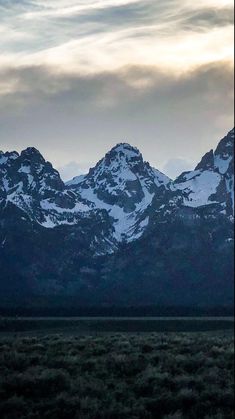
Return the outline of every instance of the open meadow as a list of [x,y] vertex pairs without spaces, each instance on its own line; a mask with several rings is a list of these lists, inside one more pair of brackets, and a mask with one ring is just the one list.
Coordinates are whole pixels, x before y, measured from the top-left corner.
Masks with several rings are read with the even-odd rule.
[[[130,331],[110,331],[107,323],[95,320],[96,324],[103,324],[102,331],[83,332],[81,328],[77,334],[73,328],[56,334],[52,328],[49,334],[41,328],[27,332],[24,321],[21,332],[14,330],[11,323],[7,323],[12,332],[4,331],[2,319],[0,339],[0,418],[5,419],[129,419],[150,419],[154,418],[175,419],[233,419],[234,385],[233,377],[234,363],[234,348],[232,328],[233,322],[224,330],[212,327],[212,331],[198,331],[198,327],[192,332],[177,331],[169,333],[170,319],[165,325],[165,331],[162,323],[161,331],[146,331],[152,323],[145,327],[144,333],[131,330],[135,327],[126,319]],[[123,329],[120,325],[121,320],[117,320],[117,327]],[[155,328],[161,328],[157,322]]]

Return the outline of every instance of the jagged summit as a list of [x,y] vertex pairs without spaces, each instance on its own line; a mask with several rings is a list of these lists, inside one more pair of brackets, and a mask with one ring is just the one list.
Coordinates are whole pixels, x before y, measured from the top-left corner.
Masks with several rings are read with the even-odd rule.
[[184,173],[177,178],[174,183],[174,187],[183,192],[185,205],[193,207],[198,207],[213,204],[219,204],[221,210],[229,215],[233,215],[234,199],[234,128],[220,141],[215,151],[212,150],[204,155],[200,162],[196,167],[194,171]]
[[78,204],[75,196],[69,191],[68,191],[57,170],[54,169],[51,163],[46,161],[39,151],[33,147],[29,147],[19,154],[15,152],[0,154],[0,204],[7,205],[12,204],[26,213],[32,221],[35,221],[43,226],[52,228],[59,225],[76,223],[78,215],[82,211],[90,210],[82,205]]
[[45,160],[41,153],[34,147],[28,147],[20,153],[22,158],[37,159],[41,160],[45,162]]
[[0,151],[0,165],[2,165],[6,164],[9,160],[13,160],[17,158],[18,156],[19,158],[19,154],[15,151],[10,152],[6,152]]
[[227,135],[223,138],[222,138],[217,147],[214,154],[216,156],[220,155],[221,158],[226,159],[232,155],[234,150],[234,128],[230,131],[229,131]]
[[109,178],[109,172],[121,171],[119,177],[121,180],[121,172],[124,168],[125,171],[139,163],[143,165],[143,159],[142,155],[138,149],[126,142],[118,143],[106,153],[104,157],[98,161],[98,162],[94,167],[90,169],[88,175],[82,175],[76,176],[72,179],[66,182],[67,187],[72,187],[77,185],[81,183],[89,177],[91,178],[100,174],[103,176],[103,173],[106,173]]
[[16,151],[8,151],[4,152],[3,150],[0,150],[0,156],[4,156],[2,155],[7,156],[13,155],[18,156],[19,156],[19,153]]
[[102,166],[108,168],[113,171],[118,170],[125,167],[126,168],[130,167],[131,168],[137,165],[143,165],[143,159],[142,155],[138,149],[134,147],[127,143],[119,143],[105,154],[105,156],[96,164],[95,168],[91,169],[91,172],[98,169]]
[[115,177],[118,184],[131,181],[136,181],[139,176],[145,177],[151,176],[155,177],[155,181],[157,185],[169,183],[171,179],[156,169],[152,168],[148,162],[145,162],[141,153],[138,148],[131,145],[125,142],[122,142],[117,144],[110,150],[104,156],[94,167],[90,169],[88,174],[75,177],[70,181],[66,182],[68,186],[79,184],[83,181],[94,178],[97,182],[101,176],[103,182],[105,177],[107,181],[110,179],[110,173],[112,173],[112,177]]
[[41,155],[40,151],[36,148],[34,147],[27,147],[26,149],[22,150],[21,154],[30,154],[32,155],[37,154]]
[[214,170],[217,168],[220,173],[223,174],[225,173],[233,157],[234,145],[234,129],[232,129],[219,143],[215,151],[213,149],[211,150],[203,156],[201,162],[196,166],[195,170],[205,170],[209,169]]
[[114,222],[115,237],[119,242],[124,238],[127,240],[133,240],[141,235],[147,226],[149,220],[146,212],[151,205],[154,197],[162,194],[167,189],[170,182],[169,178],[157,170],[153,168],[146,162],[144,162],[143,157],[139,150],[127,143],[119,143],[108,152],[89,172],[86,176],[78,177],[67,183],[67,186],[77,193],[84,202],[94,208],[106,210]]
[[208,302],[214,307],[222,307],[231,302],[233,293],[233,219],[232,214],[234,182],[233,159],[234,129],[220,141],[215,151],[209,151],[193,171],[184,173],[174,182],[144,161],[140,151],[126,142],[115,145],[85,176],[80,176],[65,185],[59,174],[33,146],[20,153],[0,153],[0,298],[3,303],[10,301],[16,306],[15,296],[19,295],[22,301],[30,301],[29,296],[36,296],[35,302],[41,301],[44,308],[43,296],[54,305],[55,299],[66,306],[71,295],[73,304],[95,306],[109,304],[113,306],[152,306],[206,307]]
[[135,147],[126,142],[117,143],[86,175],[76,177],[71,181],[64,184],[57,170],[54,169],[51,163],[46,161],[39,151],[34,147],[28,147],[19,154],[15,152],[0,152],[0,203],[6,204],[11,203],[28,214],[30,218],[45,227],[50,228],[60,225],[75,225],[85,217],[93,219],[96,213],[105,214],[108,228],[113,229],[111,242],[130,241],[137,239],[143,234],[157,213],[158,218],[164,219],[165,215],[171,217],[174,211],[181,207],[199,208],[211,204],[218,206],[219,212],[230,216],[233,212],[233,162],[234,128],[220,141],[217,148],[206,153],[194,171],[184,173],[180,176],[174,182],[143,159],[141,152]]
[[196,167],[195,170],[203,170],[212,169],[214,166],[214,152],[212,148],[210,151],[205,154],[202,158],[200,162]]
[[138,155],[140,156],[141,154],[138,148],[126,142],[122,142],[118,143],[106,154],[121,153],[127,156],[128,157],[130,157]]
[[[134,147],[127,143],[119,143],[109,151],[106,154],[103,159],[100,160],[95,167],[94,170],[96,170],[102,167],[104,168],[107,167],[114,172],[118,170],[127,170],[129,168],[134,170],[134,166],[139,165],[139,166],[144,164],[143,157],[139,150],[135,147]],[[122,175],[120,172],[120,178]]]

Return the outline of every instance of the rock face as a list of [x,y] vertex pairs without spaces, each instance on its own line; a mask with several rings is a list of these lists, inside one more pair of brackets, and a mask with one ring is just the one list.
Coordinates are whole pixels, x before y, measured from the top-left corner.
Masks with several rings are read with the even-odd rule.
[[51,163],[45,161],[41,154],[34,148],[28,148],[19,155],[17,152],[9,153],[1,153],[0,158],[0,184],[2,201],[6,204],[10,202],[25,212],[32,220],[37,222],[45,227],[54,227],[60,224],[75,224],[77,215],[90,210],[84,206],[77,204],[74,194],[68,191],[60,177],[59,173],[52,167]]
[[107,211],[113,222],[115,239],[119,242],[124,240],[128,241],[132,241],[140,237],[143,233],[149,222],[149,218],[145,215],[147,209],[151,206],[155,196],[161,196],[165,191],[169,189],[170,179],[166,176],[143,161],[143,158],[139,150],[125,143],[121,143],[115,147],[93,168],[89,172],[87,176],[75,178],[66,184],[71,190],[76,192],[82,201],[91,208],[102,209]]
[[[39,225],[48,229],[66,225],[71,226],[75,226],[84,223],[84,219],[89,220],[91,225],[96,220],[97,227],[90,236],[90,247],[99,246],[97,253],[101,252],[108,253],[115,248],[115,240],[113,240],[113,229],[105,212],[90,208],[78,199],[74,193],[66,187],[59,174],[42,156],[36,148],[28,148],[19,155],[17,152],[7,153],[0,152],[0,208],[9,208],[13,205],[22,211],[22,218],[26,218]],[[5,209],[6,218],[8,212]]]
[[229,216],[233,216],[234,202],[234,128],[220,142],[214,153],[212,150],[203,157],[201,161],[197,166],[194,171],[184,173],[178,177],[174,183],[174,187],[182,192],[184,196],[184,205],[197,208],[205,205],[218,204],[218,210]]
[[232,304],[233,287],[232,278],[233,273],[234,149],[234,129],[220,141],[216,150],[208,152],[193,171],[184,173],[173,181],[144,161],[140,151],[126,143],[120,143],[104,156],[87,175],[76,177],[65,185],[58,172],[42,156],[35,148],[28,148],[20,154],[13,152],[0,153],[0,302],[12,302],[12,294],[17,301],[38,296],[56,296],[62,299],[73,296],[78,304],[121,304],[199,305]]

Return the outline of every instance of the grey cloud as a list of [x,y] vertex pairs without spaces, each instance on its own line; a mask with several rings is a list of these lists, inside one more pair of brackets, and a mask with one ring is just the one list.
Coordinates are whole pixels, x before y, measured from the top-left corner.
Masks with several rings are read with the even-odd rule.
[[128,4],[124,6],[112,6],[100,9],[91,10],[88,12],[79,13],[69,17],[62,17],[61,20],[76,21],[89,21],[101,23],[106,23],[109,25],[120,24],[124,24],[136,22],[140,19],[148,19],[149,15],[146,5],[137,1],[136,3]]
[[32,1],[22,0],[0,0],[0,7],[6,10],[11,10],[13,8],[22,8],[28,6],[32,7],[33,5]]
[[[107,71],[93,76],[54,74],[51,69],[41,66],[23,67],[16,56],[15,62],[11,64],[17,68],[0,69],[0,128],[0,148],[19,150],[30,145],[38,147],[57,167],[62,167],[63,176],[69,176],[86,169],[89,161],[94,163],[115,143],[124,140],[132,143],[140,148],[147,160],[160,169],[171,171],[182,163],[182,167],[189,161],[197,162],[206,151],[216,145],[217,141],[230,129],[233,122],[233,75],[228,63],[219,62],[197,68],[178,77],[172,73],[143,65],[121,68],[115,72]],[[111,0],[108,7],[62,17],[54,15],[36,19],[25,19],[24,12],[42,11],[38,1],[22,0],[0,0],[0,16],[4,28],[0,48],[3,54],[19,52],[26,57],[32,52],[43,51],[47,48],[59,46],[70,40],[82,40],[85,45],[89,36],[92,45],[96,46],[96,38],[102,41],[102,35],[107,32],[117,37],[112,42],[118,50],[120,39],[134,38],[136,46],[140,37],[151,38],[157,35],[160,44],[163,37],[170,38],[173,46],[176,35],[183,31],[186,35],[192,31],[210,32],[211,28],[222,28],[232,23],[232,7],[216,8],[190,6],[190,2],[182,0],[142,0],[122,7],[112,6]],[[96,50],[91,48],[87,55],[81,57],[79,48],[74,57],[81,63],[82,58],[89,63],[89,56]],[[14,36],[8,36],[8,28]],[[46,0],[43,6],[48,7]]]
[[222,7],[218,10],[214,7],[192,8],[181,0],[158,0],[156,3],[151,0],[143,0],[140,2],[133,3],[123,6],[107,6],[106,8],[90,10],[89,12],[85,12],[73,15],[67,18],[65,17],[59,18],[72,21],[76,19],[99,22],[106,22],[111,25],[117,24],[128,23],[146,22],[151,23],[166,22],[170,21],[174,18],[181,17],[182,22],[185,19],[193,24],[204,22],[209,25],[231,24],[233,21],[233,7],[226,6]]
[[133,3],[124,7],[118,6],[108,7],[104,9],[91,11],[88,13],[69,18],[73,20],[79,19],[80,23],[83,20],[97,22],[113,27],[117,26],[128,26],[131,24],[138,27],[138,24],[153,24],[162,26],[171,23],[171,25],[167,28],[170,33],[172,28],[184,29],[190,29],[195,30],[202,27],[206,28],[219,27],[233,24],[234,20],[233,11],[232,7],[222,7],[218,10],[213,7],[207,7],[195,9],[186,6],[182,0],[162,0],[155,2],[151,0],[143,0],[145,1]]
[[217,27],[221,27],[229,25],[233,25],[234,21],[233,8],[225,8],[218,11],[212,8],[209,8],[204,10],[198,11],[190,16],[185,16],[185,19],[181,23],[182,28],[187,29],[191,29],[195,28],[199,29],[211,29]]
[[196,162],[190,162],[187,160],[180,158],[174,158],[176,159],[171,159],[167,161],[163,167],[163,171],[172,179],[174,179],[178,176],[185,171],[188,171],[193,169],[195,165]]
[[139,147],[143,152],[145,158],[158,168],[162,170],[166,161],[177,158],[197,162],[208,149],[212,148],[231,126],[233,118],[233,81],[231,68],[225,63],[214,63],[213,65],[201,67],[192,72],[180,77],[170,74],[163,74],[157,68],[133,67],[122,69],[116,73],[102,73],[93,77],[77,76],[55,76],[45,68],[34,68],[15,71],[11,70],[10,75],[18,79],[19,91],[6,95],[0,99],[0,124],[1,128],[0,139],[1,149],[21,149],[29,145],[38,147],[57,167],[66,165],[73,158],[82,168],[89,161],[95,162],[113,145],[123,140]]
[[181,97],[187,97],[195,88],[195,94],[200,95],[203,90],[205,91],[204,96],[208,93],[214,92],[213,99],[226,89],[230,97],[233,93],[231,89],[233,80],[233,70],[227,62],[218,62],[198,67],[180,76],[173,73],[164,71],[152,66],[128,66],[112,72],[108,71],[91,75],[73,74],[75,75],[58,74],[54,74],[51,69],[43,66],[39,67],[27,67],[19,69],[11,69],[0,71],[1,82],[17,81],[16,86],[12,93],[7,95],[5,99],[5,105],[2,101],[3,111],[7,102],[14,107],[14,102],[18,103],[22,100],[22,106],[27,105],[27,103],[36,102],[43,100],[56,101],[61,97],[66,100],[67,96],[70,103],[78,102],[82,102],[84,106],[88,103],[99,107],[111,107],[121,101],[122,105],[126,102],[135,101],[139,96],[156,99],[156,95],[166,94]]
[[64,166],[60,167],[57,168],[61,176],[64,181],[67,181],[71,179],[76,176],[82,175],[87,173],[92,164],[91,162],[86,164],[80,164],[74,161],[71,161]]

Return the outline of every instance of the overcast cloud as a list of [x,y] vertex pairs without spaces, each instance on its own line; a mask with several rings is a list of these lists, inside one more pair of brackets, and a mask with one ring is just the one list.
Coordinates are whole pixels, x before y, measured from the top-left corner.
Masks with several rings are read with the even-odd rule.
[[63,177],[68,178],[87,170],[109,149],[119,141],[127,141],[139,147],[145,158],[153,165],[173,176],[192,165],[192,168],[207,150],[216,146],[217,142],[233,125],[233,2],[229,0],[206,0],[194,2],[185,0],[39,0],[0,0],[0,148],[6,150],[15,149],[20,150],[28,146],[35,146],[57,167],[62,169]]

